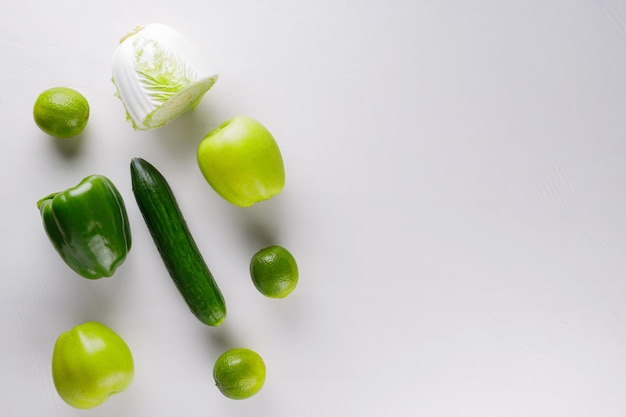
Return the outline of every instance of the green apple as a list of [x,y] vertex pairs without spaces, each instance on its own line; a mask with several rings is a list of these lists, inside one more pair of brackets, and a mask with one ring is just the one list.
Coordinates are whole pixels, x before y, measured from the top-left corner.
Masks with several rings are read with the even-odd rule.
[[75,408],[82,409],[88,409],[100,405],[112,395],[126,390],[132,382],[134,371],[134,364],[131,352],[124,340],[115,332],[103,324],[96,322],[88,322],[77,326],[70,330],[61,334],[57,339],[54,347],[52,359],[52,374],[55,387],[59,395],[66,403]]
[[223,123],[218,127],[207,134],[200,143],[197,152],[197,158],[200,169],[207,181],[216,192],[227,201],[237,206],[246,207],[271,198],[278,194],[283,190],[285,179],[284,165],[280,150],[272,134],[260,123],[254,119],[246,116],[237,116]]

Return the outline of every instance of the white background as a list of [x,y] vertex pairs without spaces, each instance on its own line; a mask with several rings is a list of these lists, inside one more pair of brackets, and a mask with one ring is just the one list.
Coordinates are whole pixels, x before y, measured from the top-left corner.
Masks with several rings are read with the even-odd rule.
[[[5,416],[123,416],[318,417],[322,416],[527,417],[623,417],[626,412],[626,6],[625,0],[269,1],[26,0],[15,2],[0,17],[0,262],[3,270],[0,285],[0,410]],[[201,46],[219,69],[220,79],[195,111],[156,131],[134,132],[114,94],[109,61],[120,37],[139,24],[151,22],[167,23]],[[114,277],[90,282],[68,270],[46,238],[35,202],[96,172],[112,179],[126,199],[134,240],[130,255]],[[220,328],[205,327],[191,315],[166,272],[139,213],[130,187],[129,162],[136,155],[152,162],[168,178],[194,235],[225,296],[230,315]],[[219,198],[202,178],[194,157],[198,143],[209,130],[238,113],[255,117],[273,132],[282,150],[288,179],[282,195],[248,209],[235,208]],[[132,387],[95,409],[78,412],[61,401],[53,387],[50,369],[52,347],[59,333],[87,320],[100,320],[122,335],[133,351],[137,368]],[[57,141],[40,132],[32,120],[32,105],[39,92],[56,85],[78,88],[91,102],[91,120],[78,139]],[[245,401],[228,400],[212,385],[212,363],[227,347],[250,347],[264,356],[268,369],[267,384],[257,396]],[[247,265],[253,252],[268,244],[283,244],[297,257],[301,274],[299,287],[284,301],[261,297],[250,281]]]

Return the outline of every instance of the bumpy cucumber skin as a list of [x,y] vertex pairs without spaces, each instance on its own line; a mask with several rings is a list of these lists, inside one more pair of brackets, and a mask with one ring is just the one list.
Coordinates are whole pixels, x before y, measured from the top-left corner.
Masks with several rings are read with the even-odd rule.
[[151,164],[140,158],[133,158],[131,162],[131,177],[133,193],[151,236],[172,279],[194,315],[203,323],[209,326],[219,326],[226,318],[226,308],[224,299],[191,234],[172,191],[162,174]]

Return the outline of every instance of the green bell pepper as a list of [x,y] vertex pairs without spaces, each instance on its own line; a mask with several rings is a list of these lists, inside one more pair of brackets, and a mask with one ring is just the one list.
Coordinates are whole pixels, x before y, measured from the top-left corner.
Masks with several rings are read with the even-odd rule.
[[125,204],[118,190],[109,179],[101,175],[92,175],[85,178],[77,185],[64,191],[51,194],[36,202],[41,214],[45,230],[52,244],[68,266],[81,276],[90,279],[95,279],[112,276],[117,268],[123,263],[131,247],[131,234]]

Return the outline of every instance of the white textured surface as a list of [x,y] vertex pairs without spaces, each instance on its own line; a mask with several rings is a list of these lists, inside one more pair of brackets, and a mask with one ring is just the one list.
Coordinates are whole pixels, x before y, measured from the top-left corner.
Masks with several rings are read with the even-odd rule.
[[[0,329],[0,411],[5,416],[227,416],[318,417],[323,416],[520,417],[623,417],[626,413],[626,45],[626,2],[614,0],[291,1],[69,1],[39,2],[23,0],[0,15],[0,159]],[[205,48],[220,70],[220,79],[196,111],[155,132],[133,132],[110,82],[110,61],[118,39],[138,24],[155,21],[168,23]],[[75,276],[60,260],[45,237],[34,202],[42,196],[67,187],[92,173],[107,174],[118,186],[127,202],[135,242],[129,258],[113,279],[91,282]],[[192,230],[227,299],[230,317],[219,329],[204,328],[190,315],[166,274],[129,189],[129,161],[135,155],[151,161],[168,177]],[[237,209],[220,200],[204,181],[195,162],[195,148],[205,133],[236,113],[257,117],[276,135],[286,160],[287,186],[277,199],[249,209]],[[136,376],[131,389],[90,412],[72,410],[57,397],[50,374],[50,356],[57,334],[86,320],[101,320],[123,336],[135,354]],[[32,105],[39,92],[56,84],[77,88],[88,97],[93,111],[89,126],[79,140],[55,141],[40,132],[32,120]],[[211,363],[225,348],[239,345],[254,348],[266,358],[269,378],[261,394],[239,403],[222,397],[212,385]],[[260,297],[249,280],[247,265],[251,254],[267,242],[288,246],[301,264],[301,286],[281,303]]]

